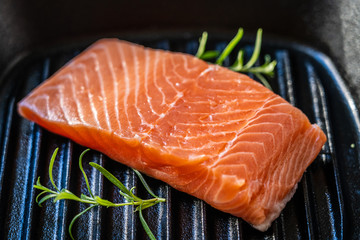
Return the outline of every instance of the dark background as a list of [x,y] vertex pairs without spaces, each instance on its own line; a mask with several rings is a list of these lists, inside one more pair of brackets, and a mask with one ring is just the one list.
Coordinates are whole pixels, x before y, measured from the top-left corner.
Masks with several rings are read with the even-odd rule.
[[221,1],[191,1],[187,0],[181,1],[133,1],[111,0],[96,1],[92,0],[62,1],[39,0],[35,1],[17,0],[0,0],[0,74],[17,58],[36,48],[77,41],[82,39],[113,35],[119,37],[130,32],[153,34],[167,31],[179,33],[190,32],[200,33],[205,30],[210,31],[235,32],[238,27],[243,27],[246,32],[253,32],[260,27],[264,29],[265,37],[277,37],[291,40],[310,45],[328,54],[335,63],[350,88],[356,100],[359,105],[360,83],[360,0],[339,1],[335,0],[327,0],[313,1],[307,0],[291,1],[287,0]]
[[[1,88],[3,79],[9,83],[22,81],[27,84],[20,87],[22,94],[29,91],[29,81],[38,79],[25,70],[14,77],[2,78],[9,69],[23,69],[12,67],[29,53],[41,51],[46,54],[49,49],[76,44],[84,46],[97,38],[108,36],[123,38],[136,34],[143,36],[172,35],[199,36],[205,29],[211,33],[234,35],[238,27],[244,27],[246,36],[252,36],[260,26],[264,29],[264,39],[281,39],[308,45],[321,51],[330,56],[350,89],[359,109],[360,81],[360,0],[338,1],[283,0],[227,1],[164,1],[82,0],[69,1],[47,0],[30,1],[26,0],[0,0],[0,91],[0,138],[0,148],[4,150],[0,160],[3,164],[6,178],[0,191],[0,203],[13,203],[12,205],[0,204],[0,212],[3,213],[0,218],[9,234],[43,234],[41,226],[53,225],[52,215],[60,216],[59,212],[47,215],[53,209],[44,210],[25,208],[28,215],[19,217],[24,223],[8,228],[13,222],[17,223],[22,204],[34,198],[34,192],[29,187],[35,180],[36,175],[44,171],[45,167],[39,169],[35,166],[45,166],[52,145],[68,144],[66,149],[71,149],[64,156],[78,155],[79,147],[62,138],[49,134],[26,121],[21,121],[18,115],[6,117],[14,108],[16,96],[6,97],[12,93],[11,88]],[[303,183],[302,191],[311,185],[317,191],[303,193],[308,203],[327,203],[316,205],[305,205],[313,215],[320,213],[319,218],[309,218],[309,222],[323,222],[318,229],[319,237],[323,232],[321,226],[327,226],[326,217],[338,216],[327,214],[327,210],[333,208],[335,213],[343,211],[339,206],[325,204],[341,202],[344,196],[346,214],[344,214],[346,229],[351,229],[352,233],[345,233],[357,240],[359,230],[358,224],[359,214],[359,176],[358,137],[360,132],[348,115],[347,101],[342,101],[341,88],[327,88],[326,93],[330,108],[333,137],[329,141],[334,143],[336,150],[331,157],[332,161],[323,166],[321,161],[311,167],[311,172]],[[333,186],[332,178],[337,179],[339,170],[344,194],[337,195],[334,189],[330,188],[330,199],[323,198],[328,191],[327,186]],[[311,97],[305,88],[299,88],[300,96],[306,96],[298,100],[307,109],[311,108]],[[301,68],[295,68],[293,73],[306,82],[312,78]],[[292,211],[299,208],[294,201],[286,216],[291,217]],[[182,205],[187,196],[175,193],[173,199],[181,199]],[[329,87],[331,78],[327,77],[322,84]],[[39,223],[33,223],[31,214],[40,219]],[[62,160],[64,172],[68,171],[68,164]],[[203,218],[196,211],[190,217]],[[301,229],[301,223],[300,227],[293,225],[287,230]],[[192,202],[185,202],[184,208],[188,209]],[[69,218],[65,215],[58,218],[64,221]],[[33,173],[33,179],[24,183],[26,177],[30,178]],[[16,232],[28,224],[33,226]],[[356,143],[356,150],[350,147],[352,143]],[[114,219],[122,217],[114,214]],[[336,223],[343,221],[337,217]],[[279,224],[275,230],[282,226],[289,226]],[[45,231],[45,236],[52,231]],[[354,115],[359,114],[353,109]],[[214,218],[220,223],[220,218]],[[63,230],[57,230],[61,235]],[[40,144],[46,147],[39,148]]]

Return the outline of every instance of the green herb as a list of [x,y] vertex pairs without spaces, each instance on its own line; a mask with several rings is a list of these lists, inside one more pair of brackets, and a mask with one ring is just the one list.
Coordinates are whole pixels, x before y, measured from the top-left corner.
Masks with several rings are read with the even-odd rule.
[[244,29],[240,28],[237,33],[236,35],[225,48],[216,61],[216,64],[221,65],[226,58],[232,51],[239,42],[241,39],[243,35],[243,30]]
[[[54,202],[61,200],[72,200],[91,205],[83,211],[76,215],[72,220],[69,226],[69,233],[71,238],[73,239],[72,230],[73,225],[78,218],[96,206],[117,207],[132,205],[137,206],[135,210],[139,212],[140,221],[149,238],[153,240],[155,237],[146,222],[141,211],[147,208],[166,201],[166,199],[156,196],[149,187],[142,175],[138,171],[133,169],[150,195],[151,195],[155,198],[144,200],[133,194],[135,187],[128,189],[113,175],[101,166],[93,162],[89,164],[96,169],[108,179],[112,183],[119,188],[119,193],[128,201],[123,203],[113,203],[93,194],[90,188],[89,182],[82,165],[82,159],[85,153],[89,151],[90,149],[83,151],[79,158],[79,167],[85,180],[90,196],[83,194],[79,197],[68,190],[64,189],[59,190],[53,179],[53,167],[58,150],[58,148],[56,148],[51,158],[49,166],[49,177],[52,185],[55,190],[52,190],[40,184],[40,177],[38,178],[36,183],[33,187],[43,191],[35,198],[40,207],[42,203],[52,198]],[[39,200],[42,195],[43,197]]]
[[[265,75],[269,77],[273,77],[275,67],[277,63],[275,60],[271,61],[271,57],[268,55],[265,56],[265,61],[263,65],[259,66],[254,66],[258,59],[260,55],[261,46],[262,40],[262,29],[258,29],[255,44],[253,53],[249,61],[244,65],[244,49],[239,50],[235,63],[228,68],[234,71],[248,73],[252,73],[268,88],[272,90],[270,85],[266,79]],[[199,48],[197,52],[196,57],[204,60],[213,59],[217,57],[215,63],[222,66],[223,62],[230,54],[243,37],[243,30],[244,29],[240,28],[235,36],[220,54],[218,51],[205,51],[208,36],[207,31],[203,33],[199,41]]]
[[205,48],[208,36],[208,34],[207,32],[203,32],[201,39],[199,41],[199,47],[197,52],[195,56],[201,59],[205,60],[212,59],[218,56],[219,55],[219,51],[206,51],[205,53]]

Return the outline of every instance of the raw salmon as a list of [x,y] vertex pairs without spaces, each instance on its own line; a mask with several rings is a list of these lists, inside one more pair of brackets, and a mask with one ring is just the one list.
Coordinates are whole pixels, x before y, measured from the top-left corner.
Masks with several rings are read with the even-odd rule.
[[326,140],[325,135],[317,125],[312,125],[302,112],[260,84],[246,76],[216,65],[209,64],[190,55],[146,48],[138,45],[114,39],[105,39],[97,42],[67,64],[20,102],[18,106],[19,113],[26,118],[37,123],[50,131],[67,137],[80,144],[99,151],[111,158],[163,181],[180,190],[204,200],[215,208],[242,218],[260,230],[265,231],[291,198],[300,179],[306,169],[318,154]]

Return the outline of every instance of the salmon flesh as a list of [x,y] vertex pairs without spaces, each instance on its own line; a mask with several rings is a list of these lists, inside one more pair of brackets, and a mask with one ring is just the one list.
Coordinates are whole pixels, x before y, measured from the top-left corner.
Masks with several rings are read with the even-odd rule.
[[312,125],[303,113],[282,98],[249,77],[220,66],[207,63],[191,55],[147,48],[131,43],[114,39],[103,39],[95,43],[68,63],[42,84],[35,89],[18,104],[18,111],[24,117],[40,125],[50,131],[69,138],[82,145],[100,151],[111,158],[157,179],[164,181],[176,189],[185,192],[205,201],[215,208],[243,219],[261,231],[265,231],[278,216],[292,196],[305,170],[317,156],[326,140],[326,136],[316,124]]

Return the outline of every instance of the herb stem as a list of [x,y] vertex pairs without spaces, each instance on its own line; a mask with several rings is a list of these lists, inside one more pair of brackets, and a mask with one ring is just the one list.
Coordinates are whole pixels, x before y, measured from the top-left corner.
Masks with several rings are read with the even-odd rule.
[[133,205],[138,206],[136,205],[141,205],[145,203],[155,203],[166,202],[166,199],[162,198],[151,198],[153,199],[142,200],[134,202],[116,203],[106,204],[100,203],[102,202],[90,201],[86,203],[96,204],[101,206],[110,207],[117,207]]

